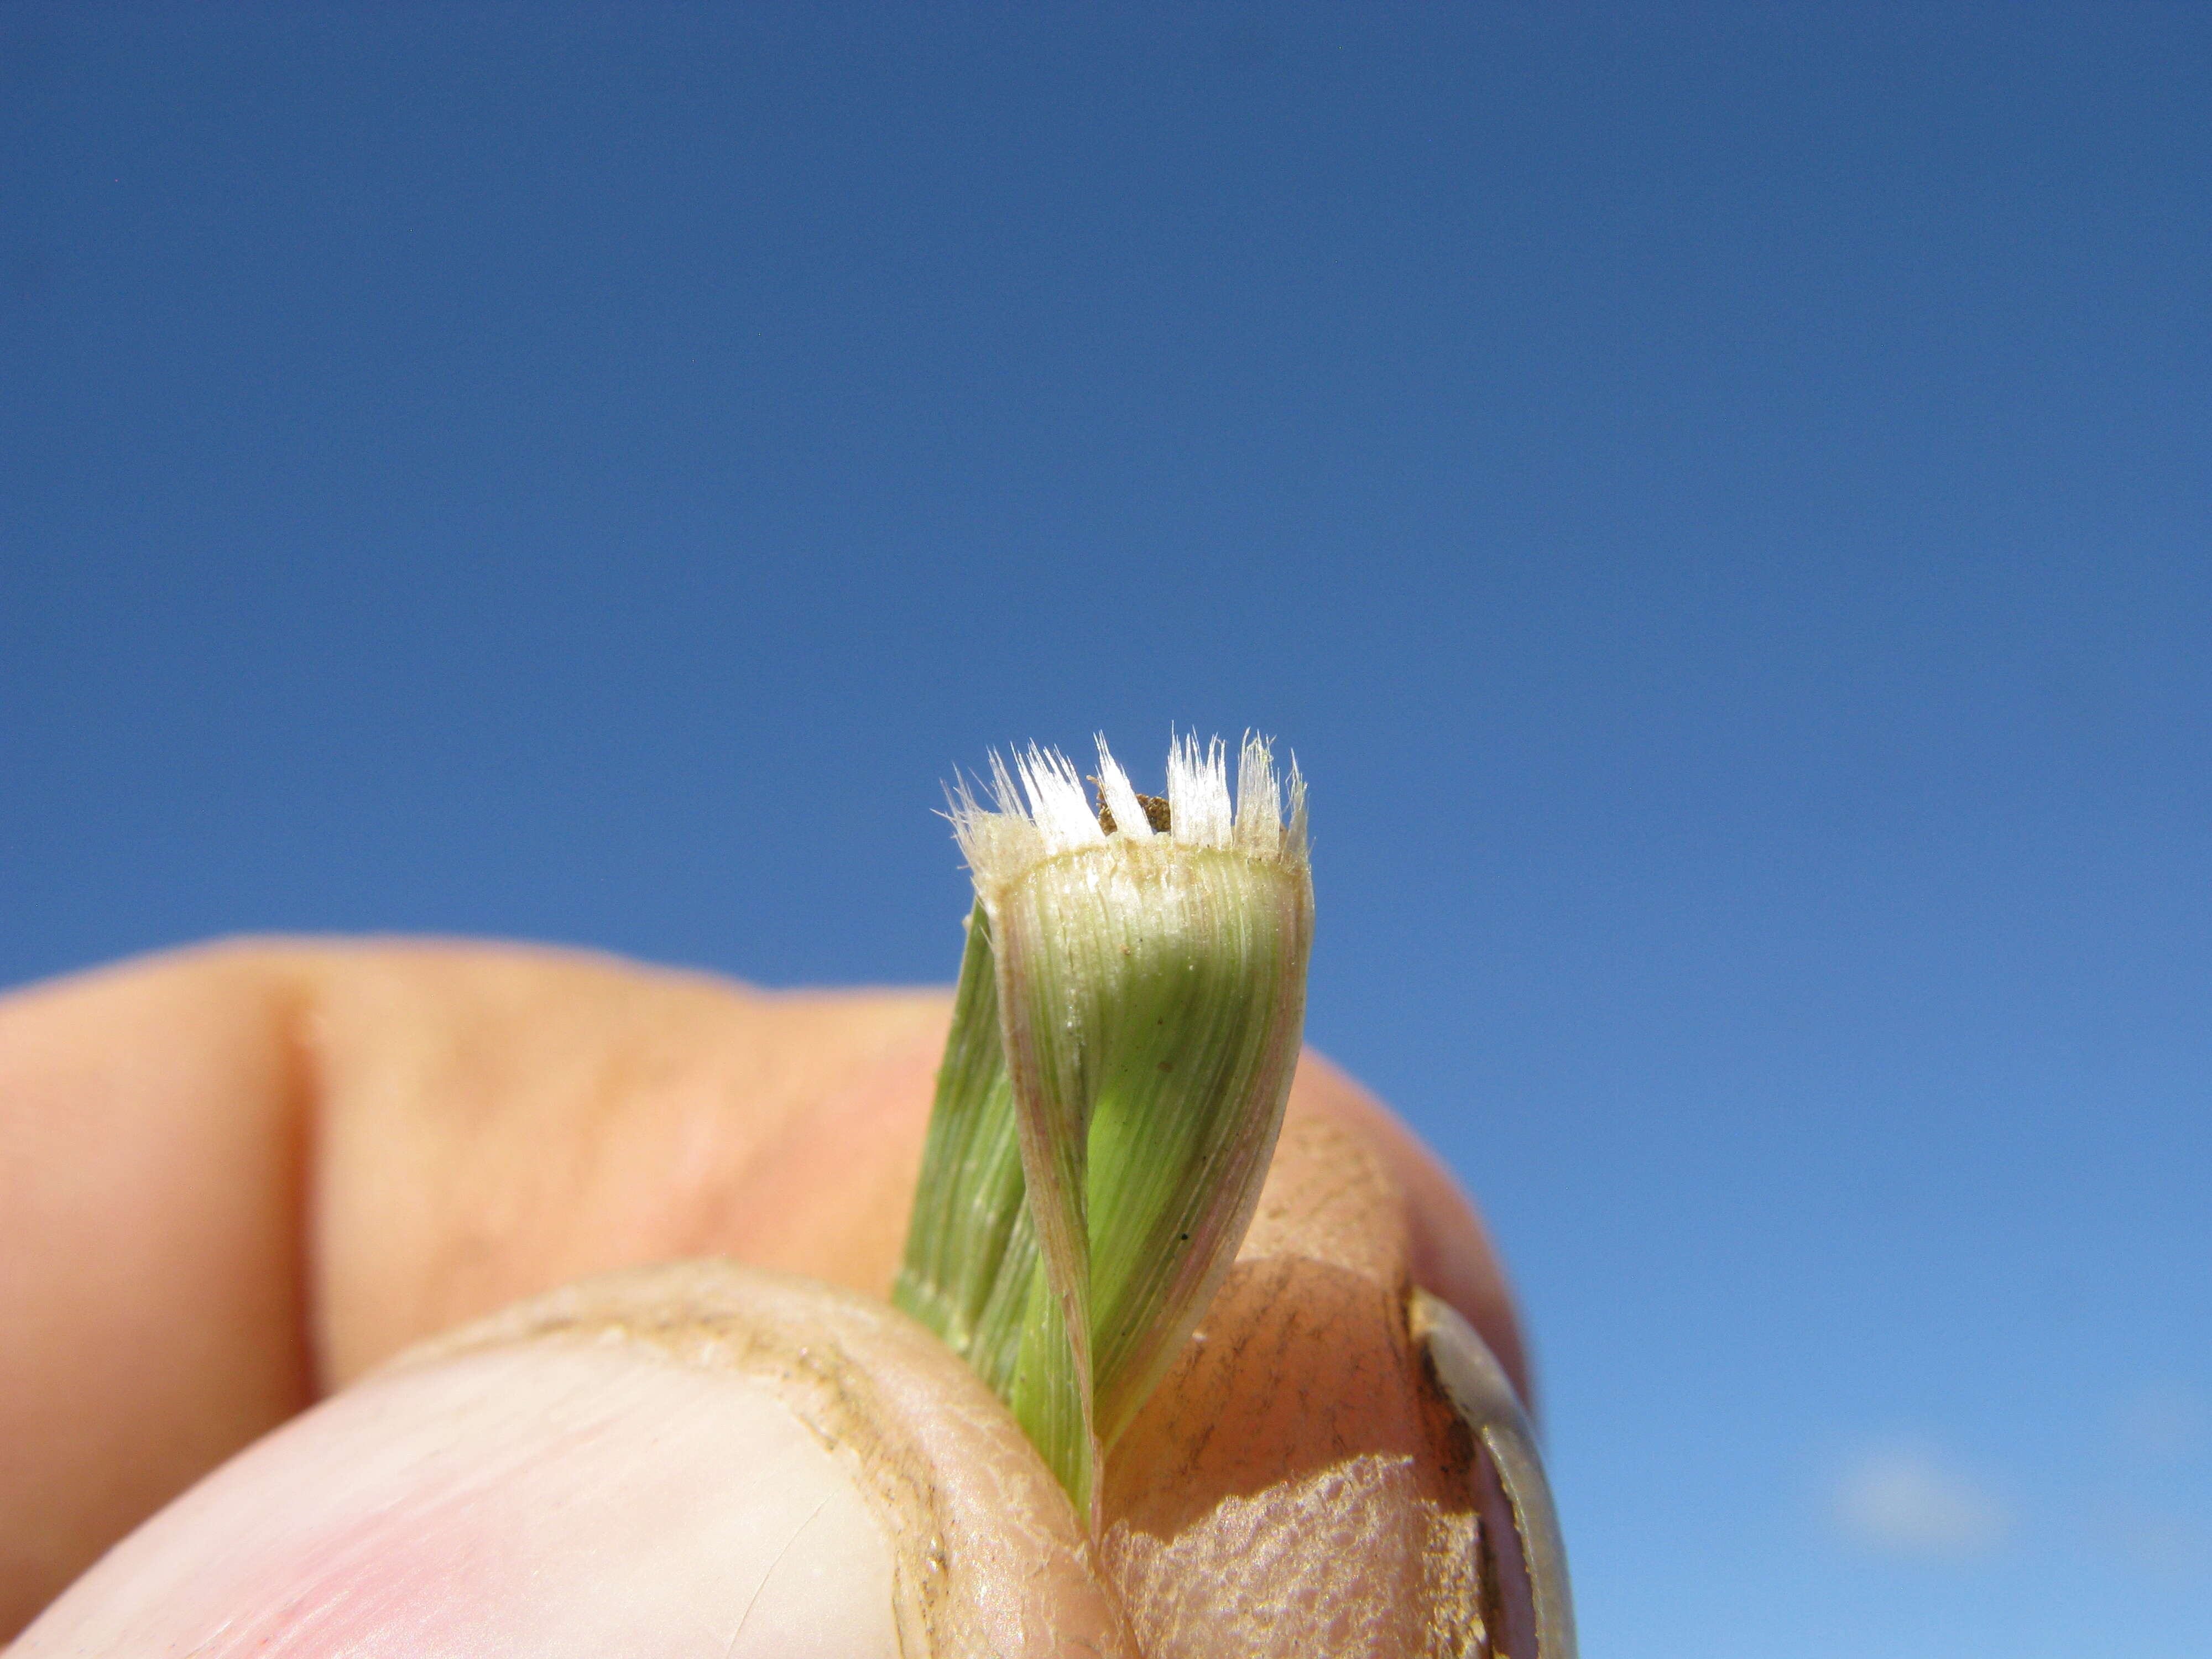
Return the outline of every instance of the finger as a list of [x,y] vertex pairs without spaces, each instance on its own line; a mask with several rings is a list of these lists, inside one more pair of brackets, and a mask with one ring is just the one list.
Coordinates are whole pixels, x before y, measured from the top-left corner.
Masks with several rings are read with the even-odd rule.
[[[318,1111],[319,1351],[326,1378],[339,1382],[408,1343],[554,1284],[616,1266],[720,1253],[886,1295],[902,1247],[950,1002],[942,992],[760,994],[701,977],[654,972],[577,954],[448,947],[388,947],[349,957],[322,975],[313,1006]],[[1378,1158],[1393,1195],[1361,1223],[1404,1238],[1400,1270],[1461,1308],[1521,1380],[1522,1345],[1497,1257],[1460,1189],[1389,1112],[1328,1063],[1308,1055],[1294,1083],[1286,1120],[1334,1122]]]
[[887,1287],[902,1238],[948,1006],[939,992],[758,994],[702,976],[659,971],[577,953],[464,946],[386,945],[327,958],[315,979],[307,1043],[314,1065],[314,1345],[323,1380],[337,1386],[407,1345],[538,1291],[611,1267],[720,1254],[879,1293]]
[[294,1000],[268,963],[220,953],[71,980],[0,1000],[0,1639],[14,1631],[116,1536],[237,1447],[309,1403],[313,1393],[306,1345],[300,1134],[307,1086],[292,1037]]
[[[562,953],[454,946],[225,947],[131,965],[0,1002],[0,1130],[12,1152],[0,1173],[32,1201],[0,1206],[0,1314],[33,1337],[0,1352],[0,1629],[13,1628],[108,1540],[223,1453],[408,1343],[562,1280],[615,1266],[722,1252],[878,1292],[890,1282],[902,1237],[947,1005],[939,993],[762,996],[720,982]],[[1308,1118],[1341,1125],[1382,1173],[1360,1225],[1403,1241],[1387,1274],[1423,1278],[1458,1304],[1504,1354],[1518,1352],[1503,1281],[1463,1200],[1382,1111],[1332,1070],[1309,1063],[1294,1088],[1286,1147]]]
[[[1408,1306],[1420,1259],[1441,1250],[1487,1250],[1470,1211],[1416,1196],[1442,1174],[1346,1078],[1310,1056],[1239,1258],[1176,1364],[1107,1460],[1102,1560],[1121,1595],[1137,1644],[1152,1659],[1201,1659],[1218,1653],[1485,1652],[1486,1587],[1477,1534],[1482,1496],[1468,1424],[1437,1378]],[[1450,1271],[1512,1329],[1501,1285],[1456,1260]]]
[[713,1262],[602,1278],[526,1304],[438,1343],[341,1394],[246,1452],[131,1535],[31,1626],[13,1652],[31,1656],[168,1651],[213,1656],[495,1653],[833,1656],[1085,1654],[1135,1659],[1121,1623],[1054,1480],[1000,1403],[933,1338],[884,1305],[818,1284]]
[[[729,1249],[837,1268],[838,1231],[897,1227],[900,1120],[872,1103],[925,1091],[939,1000],[927,994],[783,999],[557,952],[307,944],[219,946],[135,963],[0,997],[0,1637],[11,1633],[121,1533],[223,1457],[306,1406],[328,1386],[416,1338],[533,1291],[603,1267]],[[834,1119],[854,1099],[886,1125],[847,1186],[805,1195],[774,1172],[775,1143],[810,1111]],[[890,1077],[869,1083],[880,1050],[891,1051]]]
[[[1519,1315],[1498,1253],[1474,1207],[1457,1182],[1401,1118],[1332,1063],[1309,1049],[1303,1055],[1285,1120],[1292,1130],[1292,1157],[1300,1144],[1296,1124],[1308,1115],[1344,1131],[1347,1146],[1376,1164],[1376,1203],[1356,1221],[1343,1214],[1336,1224],[1339,1231],[1359,1228],[1400,1241],[1394,1267],[1408,1282],[1443,1299],[1468,1321],[1498,1358],[1524,1401],[1534,1401],[1533,1380]],[[1243,1254],[1250,1255],[1264,1242],[1264,1235]]]

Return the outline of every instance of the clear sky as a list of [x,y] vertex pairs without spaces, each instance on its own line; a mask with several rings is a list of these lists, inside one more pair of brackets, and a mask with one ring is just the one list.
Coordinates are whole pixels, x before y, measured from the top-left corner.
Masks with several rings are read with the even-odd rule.
[[785,984],[949,979],[965,891],[939,788],[996,745],[1109,736],[1146,785],[1176,729],[1276,733],[1312,779],[1319,913],[1310,1034],[1403,1109],[1481,1196],[1528,1304],[1590,1654],[2203,1658],[2212,1644],[2212,14],[2199,7],[684,7],[0,8],[0,983],[241,929],[426,930],[568,941]]

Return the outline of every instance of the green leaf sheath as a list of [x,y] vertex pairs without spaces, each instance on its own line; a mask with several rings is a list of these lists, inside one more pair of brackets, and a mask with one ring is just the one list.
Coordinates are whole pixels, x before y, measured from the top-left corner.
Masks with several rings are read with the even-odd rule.
[[904,1260],[894,1287],[894,1302],[938,1334],[1006,1402],[1064,1486],[1086,1512],[1092,1485],[1092,1462],[1083,1410],[1087,1397],[1059,1303],[1044,1275],[1023,1167],[1013,1096],[1001,1037],[998,981],[988,916],[979,902],[971,915],[944,1060],[941,1063]]
[[[1222,851],[1117,840],[1110,846],[1051,860],[1000,896],[998,927],[1001,1021],[1048,1279],[1086,1325],[1091,1423],[1098,1449],[1109,1449],[1164,1373],[1224,1276],[1256,1204],[1297,1055],[1311,926],[1310,890],[1304,870]],[[1085,1248],[1064,1265],[1046,1215],[1054,1207],[1079,1226]]]
[[896,1301],[958,1351],[1008,1404],[1079,1510],[1088,1516],[1098,1486],[1097,1465],[1170,1366],[1227,1270],[1257,1200],[1297,1054],[1312,909],[1304,867],[1217,850],[1117,838],[1038,865],[973,915]]
[[1034,1228],[1027,1212],[1012,1093],[999,1030],[998,989],[988,919],[979,903],[971,915],[945,1051],[941,1063],[905,1255],[892,1294],[896,1304],[933,1330],[1004,1398],[1011,1389],[1032,1281],[1040,1277]]

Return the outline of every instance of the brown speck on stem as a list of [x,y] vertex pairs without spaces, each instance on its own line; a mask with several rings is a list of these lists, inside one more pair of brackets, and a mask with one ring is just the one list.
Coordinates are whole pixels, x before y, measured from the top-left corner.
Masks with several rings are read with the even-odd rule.
[[[1171,830],[1171,812],[1170,802],[1166,798],[1140,794],[1135,798],[1144,811],[1148,825],[1154,833],[1166,834]],[[1117,825],[1109,807],[1106,804],[1099,778],[1090,776],[1085,780],[1091,782],[1097,793],[1096,812],[1101,829],[1109,835],[1117,833]]]

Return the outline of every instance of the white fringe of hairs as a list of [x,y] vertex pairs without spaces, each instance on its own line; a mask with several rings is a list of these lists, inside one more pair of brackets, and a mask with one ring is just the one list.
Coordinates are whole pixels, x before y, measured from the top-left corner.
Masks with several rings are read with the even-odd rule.
[[[1155,832],[1122,767],[1111,756],[1102,733],[1097,739],[1100,793],[1120,834],[1135,842],[1159,839],[1176,844],[1240,851],[1253,857],[1301,865],[1307,860],[1306,788],[1293,757],[1285,779],[1279,781],[1268,740],[1248,732],[1241,746],[1233,811],[1224,744],[1217,737],[1202,749],[1194,734],[1171,741],[1167,766],[1170,830]],[[1045,859],[1107,841],[1085,782],[1065,754],[1032,744],[1009,764],[994,750],[990,757],[989,806],[981,804],[964,778],[950,793],[950,817],[963,856],[979,884],[999,885]],[[1290,802],[1287,823],[1283,816],[1284,793]]]

